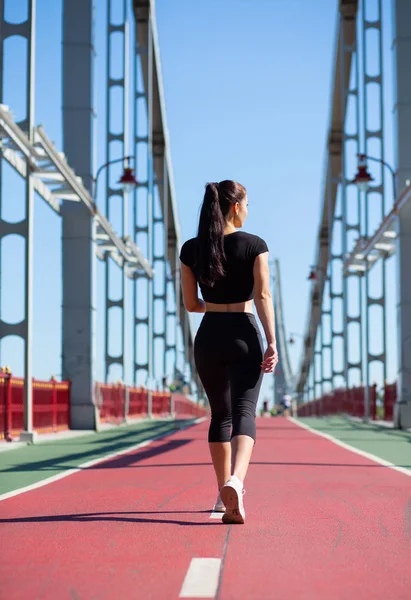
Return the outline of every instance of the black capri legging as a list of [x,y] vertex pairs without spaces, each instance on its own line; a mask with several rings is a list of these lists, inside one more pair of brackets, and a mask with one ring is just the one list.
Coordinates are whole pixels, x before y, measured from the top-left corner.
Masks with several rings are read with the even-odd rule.
[[255,413],[263,375],[261,365],[263,358],[262,338],[254,315],[250,313],[229,313],[207,312],[204,316],[195,339],[194,350],[196,366],[202,383],[208,397],[211,409],[211,419],[208,442],[228,442],[233,436],[246,435],[256,439]]

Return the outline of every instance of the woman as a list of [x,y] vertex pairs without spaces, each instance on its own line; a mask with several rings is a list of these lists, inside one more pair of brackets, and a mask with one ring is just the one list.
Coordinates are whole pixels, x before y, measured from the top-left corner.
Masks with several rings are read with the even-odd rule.
[[[211,420],[208,437],[210,452],[217,479],[219,493],[214,510],[224,513],[222,520],[226,523],[244,523],[243,484],[251,457],[256,437],[255,412],[263,374],[273,372],[278,360],[275,335],[273,302],[271,295],[267,245],[260,237],[239,231],[246,219],[248,202],[246,190],[242,185],[229,179],[218,183],[207,183],[201,212],[197,237],[189,240],[182,246],[180,255],[184,304],[189,312],[206,313],[197,332],[194,347],[195,363],[211,407]],[[267,348],[263,354],[262,338],[252,310],[253,297],[267,339]],[[198,298],[197,282],[200,286],[204,301]]]

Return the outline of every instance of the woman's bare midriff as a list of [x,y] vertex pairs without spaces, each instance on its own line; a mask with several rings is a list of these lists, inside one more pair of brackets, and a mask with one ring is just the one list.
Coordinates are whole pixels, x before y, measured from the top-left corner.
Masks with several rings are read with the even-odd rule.
[[238,303],[224,304],[218,304],[210,303],[206,302],[206,312],[224,312],[253,313],[252,300]]

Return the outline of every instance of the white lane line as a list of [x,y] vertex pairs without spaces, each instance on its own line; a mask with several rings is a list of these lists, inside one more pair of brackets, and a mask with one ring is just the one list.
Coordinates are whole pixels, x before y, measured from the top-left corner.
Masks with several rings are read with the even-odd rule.
[[343,442],[333,436],[332,435],[317,431],[306,424],[301,422],[297,419],[290,417],[289,416],[289,420],[303,428],[304,428],[319,436],[323,437],[328,440],[345,449],[355,453],[387,467],[411,477],[411,470],[403,467],[397,466],[392,463],[373,454],[359,449]]
[[209,518],[212,519],[222,519],[222,517],[224,513],[220,512],[216,512],[212,511]]
[[180,598],[214,598],[217,591],[221,563],[221,559],[217,558],[193,558],[191,562],[180,592]]
[[[18,495],[44,486],[64,478],[70,475],[108,460],[134,451],[149,445],[153,442],[173,434],[178,433],[184,429],[202,422],[206,418],[202,417],[185,427],[181,427],[177,430],[173,429],[150,439],[135,445],[130,446],[123,450],[89,461],[78,466],[35,483],[0,495],[0,501],[2,501]],[[60,458],[63,460],[64,456]]]

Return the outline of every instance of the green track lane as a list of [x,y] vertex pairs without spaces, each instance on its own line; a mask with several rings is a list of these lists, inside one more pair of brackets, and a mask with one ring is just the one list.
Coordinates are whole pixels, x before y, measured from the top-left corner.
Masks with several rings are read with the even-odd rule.
[[367,424],[342,417],[335,416],[319,418],[311,417],[297,419],[320,432],[333,436],[339,440],[360,450],[373,454],[394,464],[411,470],[411,433],[405,431],[388,428],[382,425],[374,424]]
[[172,433],[192,424],[194,420],[147,421],[115,428],[105,431],[77,437],[45,442],[40,441],[34,444],[6,451],[0,452],[0,495],[35,483],[93,460],[101,458],[111,454],[123,451],[132,446],[157,437]]

